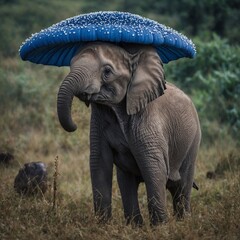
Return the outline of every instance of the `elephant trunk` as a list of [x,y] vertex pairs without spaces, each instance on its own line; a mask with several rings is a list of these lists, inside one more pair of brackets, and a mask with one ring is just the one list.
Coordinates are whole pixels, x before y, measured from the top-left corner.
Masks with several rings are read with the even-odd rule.
[[82,91],[84,81],[80,78],[79,77],[79,73],[74,72],[70,72],[64,80],[61,85],[59,89],[57,101],[57,107],[58,117],[61,125],[66,131],[71,132],[75,131],[77,129],[77,125],[73,122],[71,115],[71,109],[73,98],[74,96],[78,96]]

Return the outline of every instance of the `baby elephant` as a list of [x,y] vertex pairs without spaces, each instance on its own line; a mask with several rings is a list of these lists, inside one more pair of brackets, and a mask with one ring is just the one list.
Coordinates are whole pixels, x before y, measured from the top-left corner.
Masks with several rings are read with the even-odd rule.
[[193,181],[195,162],[201,136],[200,126],[197,113],[191,100],[179,89],[171,84],[165,84],[162,62],[155,49],[151,46],[135,45],[117,45],[101,42],[93,42],[87,44],[77,52],[71,61],[70,72],[60,86],[57,103],[59,120],[63,128],[70,132],[77,129],[71,117],[71,104],[74,96],[85,102],[87,106],[91,103],[90,160],[90,166],[95,213],[104,221],[111,217],[111,206],[113,163],[117,168],[117,179],[121,193],[125,216],[127,223],[132,222],[141,226],[143,220],[139,209],[138,194],[139,183],[144,182],[146,187],[151,225],[167,221],[166,202],[166,188],[170,191],[173,199],[174,213],[179,217],[190,211],[190,198]]

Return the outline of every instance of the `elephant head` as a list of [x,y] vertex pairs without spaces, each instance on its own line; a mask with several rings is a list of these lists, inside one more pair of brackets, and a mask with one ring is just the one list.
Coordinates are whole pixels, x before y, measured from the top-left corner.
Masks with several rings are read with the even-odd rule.
[[128,115],[135,114],[146,107],[147,104],[163,94],[165,87],[165,83],[162,62],[154,48],[150,46],[131,45],[122,47],[108,43],[93,42],[88,44],[83,48],[78,51],[76,55],[72,58],[70,66],[70,72],[61,84],[58,94],[57,104],[59,121],[64,129],[70,132],[76,130],[76,126],[71,117],[71,108],[73,97],[76,96],[87,104],[94,102],[111,106],[118,104],[126,98],[126,111]]

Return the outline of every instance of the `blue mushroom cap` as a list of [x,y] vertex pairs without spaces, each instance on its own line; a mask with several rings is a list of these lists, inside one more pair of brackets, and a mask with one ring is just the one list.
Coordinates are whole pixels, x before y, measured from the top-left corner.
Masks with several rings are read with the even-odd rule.
[[59,66],[69,66],[72,58],[75,54],[77,50],[87,42],[94,41],[101,41],[117,43],[125,42],[126,43],[133,43],[151,45],[155,47],[160,57],[164,63],[184,57],[192,58],[195,56],[196,52],[195,46],[190,39],[174,30],[147,18],[137,15],[125,12],[113,12],[105,11],[79,15],[62,21],[34,34],[24,42],[20,48],[20,55],[23,60],[27,60],[34,63]]

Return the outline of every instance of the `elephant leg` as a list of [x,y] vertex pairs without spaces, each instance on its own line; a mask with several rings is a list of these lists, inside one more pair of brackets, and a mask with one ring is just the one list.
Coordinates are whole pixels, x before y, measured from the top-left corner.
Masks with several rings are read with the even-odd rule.
[[[137,135],[131,135],[130,141],[132,144],[131,150],[140,171],[146,187],[148,203],[148,208],[150,220],[150,225],[157,225],[160,223],[165,223],[167,220],[166,197],[166,187],[168,176],[169,170],[168,147],[163,144],[166,142],[164,136],[155,129],[155,127],[150,124],[146,124],[142,125],[141,124],[137,126],[136,131]],[[159,143],[162,143],[163,145],[159,147]]]
[[194,168],[194,164],[191,164],[185,171],[181,172],[180,173],[182,181],[182,194],[184,197],[184,207],[185,213],[190,214],[191,210],[190,201],[191,197],[191,193],[193,186]]
[[[98,151],[91,150],[90,162],[90,166],[92,186],[94,206],[95,213],[99,219],[100,222],[104,222],[108,221],[111,217],[111,207],[112,185],[113,162],[112,152],[110,148],[106,141],[102,140],[101,147],[101,154],[97,154]],[[95,145],[92,142],[91,145]]]
[[168,171],[166,162],[167,161],[162,152],[157,146],[155,148],[157,136],[156,138],[149,133],[149,139],[147,135],[143,138],[141,138],[141,142],[137,142],[137,148],[138,152],[135,152],[135,158],[141,173],[146,186],[147,195],[148,201],[148,207],[150,218],[151,225],[156,225],[160,223],[163,223],[167,221],[166,200],[166,193],[167,173]]
[[198,143],[199,141],[198,136],[196,137],[190,149],[189,150],[187,155],[184,160],[179,172],[180,172],[181,179],[182,185],[182,193],[184,201],[184,209],[186,214],[190,214],[191,212],[190,199],[191,201],[191,193],[193,186],[193,182],[195,167],[195,162],[197,155],[198,148],[199,144]]
[[113,167],[113,153],[108,143],[106,136],[104,135],[102,117],[102,109],[98,106],[96,104],[92,104],[91,126],[90,129],[90,167],[92,186],[94,207],[95,213],[100,221],[104,222],[111,218],[112,183]]
[[127,224],[132,223],[135,225],[140,226],[143,224],[143,220],[140,212],[138,200],[138,192],[137,194],[139,184],[140,182],[138,178],[132,174],[130,173],[125,172],[118,168],[117,169],[117,178],[122,198],[123,205],[124,209],[124,213]]
[[170,192],[172,197],[173,202],[173,206],[174,214],[177,218],[177,219],[181,219],[183,217],[185,209],[185,197],[183,193],[183,188],[181,180],[173,181],[169,179],[167,182],[167,188]]
[[147,191],[148,199],[148,206],[150,218],[151,225],[156,225],[160,223],[163,223],[167,221],[166,202],[166,180],[160,177],[159,178],[153,179],[151,180],[153,181],[145,181]]
[[169,179],[167,182],[167,188],[170,192],[172,197],[174,214],[177,218],[178,219],[182,219],[185,215],[190,213],[190,200],[193,183],[194,165],[192,164],[187,167],[184,168],[184,171],[180,171],[181,179],[176,181],[173,181]]

